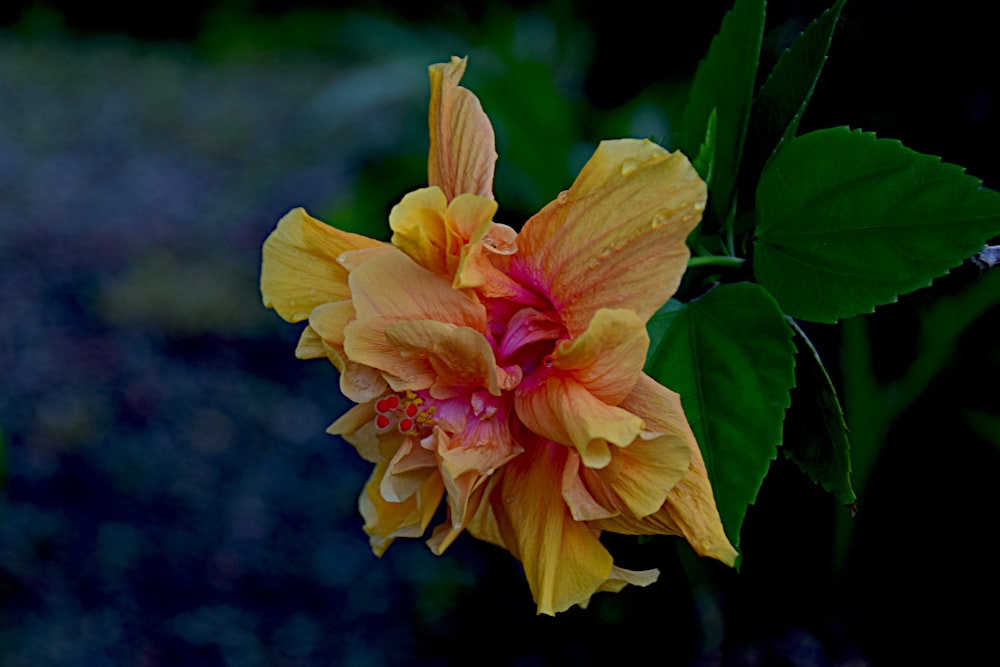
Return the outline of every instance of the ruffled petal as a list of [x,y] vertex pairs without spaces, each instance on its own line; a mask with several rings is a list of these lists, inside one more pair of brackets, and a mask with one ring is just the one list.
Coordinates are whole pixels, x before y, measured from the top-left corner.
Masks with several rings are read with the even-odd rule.
[[575,447],[585,465],[592,468],[602,468],[611,462],[612,456],[609,444],[623,447],[632,443],[644,428],[644,421],[627,410],[607,404],[593,395],[586,388],[567,373],[542,371],[524,380],[515,391],[515,405],[518,417],[531,431],[548,439]]
[[720,519],[702,455],[684,416],[678,395],[643,374],[634,390],[622,405],[642,416],[648,423],[650,428],[686,442],[690,453],[690,464],[684,476],[669,492],[661,509],[640,521],[626,514],[596,522],[601,528],[625,534],[670,534],[683,536],[699,555],[711,557],[733,566],[739,554],[729,542]]
[[323,344],[323,340],[316,331],[309,326],[306,326],[301,335],[295,351],[296,358],[304,360],[309,359],[322,358],[327,355],[326,349]]
[[392,243],[424,268],[451,279],[455,289],[477,288],[482,294],[493,298],[510,297],[524,290],[497,266],[517,251],[515,230],[507,226],[491,221],[498,207],[495,201],[475,194],[460,194],[448,203],[440,188],[434,186],[409,193],[390,212],[390,226],[393,230]]
[[504,542],[513,555],[521,561],[539,613],[551,615],[578,604],[584,604],[611,578],[613,566],[612,557],[598,539],[599,532],[573,519],[560,494],[560,481],[569,450],[555,443],[540,443],[529,448],[502,468],[503,480],[492,496],[495,514]]
[[[401,252],[393,251],[369,260],[350,273],[349,281],[357,322],[381,316],[395,320],[434,320],[472,328],[478,331],[486,331],[486,310],[474,295],[453,289],[446,279],[419,266]],[[349,343],[344,341],[350,356]]]
[[355,316],[353,304],[347,300],[318,305],[309,316],[310,324],[300,341],[301,353],[314,353],[313,347],[303,348],[303,344],[313,345],[311,338],[307,339],[306,335],[311,329],[320,338],[320,342],[325,354],[341,373],[340,382],[341,392],[348,398],[359,403],[364,403],[383,394],[388,384],[378,370],[363,364],[357,363],[347,358],[343,348],[345,327]]
[[381,556],[396,537],[418,537],[423,534],[439,505],[444,493],[444,487],[438,475],[432,475],[418,491],[401,503],[385,501],[379,489],[390,462],[383,461],[377,465],[359,499],[359,509],[365,521],[364,530],[369,535],[371,547],[376,556]]
[[414,355],[412,350],[402,350],[396,343],[405,342],[408,331],[403,325],[395,344],[386,333],[389,328],[408,321],[431,321],[446,325],[447,329],[460,328],[470,329],[472,334],[486,330],[486,310],[474,295],[452,289],[446,279],[419,266],[401,252],[392,252],[368,261],[351,273],[350,281],[356,318],[344,328],[344,350],[350,360],[384,371],[388,382],[397,391],[426,389],[434,383],[436,370],[426,355]]
[[441,555],[465,529],[478,539],[505,548],[499,528],[489,500],[495,486],[500,480],[500,475],[487,477],[485,484],[481,484],[472,491],[466,506],[465,519],[456,525],[453,512],[449,505],[449,520],[437,526],[426,543],[434,555]]
[[439,187],[429,187],[410,192],[390,211],[389,221],[393,234],[391,242],[420,265],[429,270],[442,275],[451,276],[454,268],[449,266],[448,246],[451,245],[446,217],[448,204],[444,194]]
[[691,458],[691,453],[685,440],[668,434],[656,434],[645,431],[628,447],[611,449],[612,461],[606,466],[597,470],[578,465],[575,460],[575,453],[571,453],[563,482],[563,495],[575,519],[593,521],[624,515],[638,519],[654,513],[661,509],[669,493],[686,475]]
[[648,140],[603,141],[569,189],[529,220],[518,236],[518,251],[511,259],[511,274],[549,297],[573,338],[585,330],[599,308],[623,308],[635,311],[644,323],[675,292],[690,256],[685,239],[699,221],[706,202],[706,186],[681,152],[670,153]]
[[385,329],[385,339],[396,350],[392,358],[379,362],[386,368],[397,375],[403,372],[412,372],[413,367],[420,361],[426,361],[432,381],[428,388],[431,396],[443,399],[484,388],[496,397],[500,395],[496,362],[491,346],[482,334],[468,327],[460,327],[436,321],[423,320],[419,321],[401,321],[388,324]]
[[387,458],[382,455],[377,431],[374,424],[375,412],[375,401],[365,403],[354,406],[327,428],[326,432],[331,435],[338,435],[355,447],[361,457],[365,460],[374,463],[384,462]]
[[458,529],[470,519],[470,500],[472,492],[508,462],[523,451],[512,439],[507,423],[507,408],[492,406],[489,410],[470,416],[463,431],[450,435],[439,428],[435,430],[437,455],[440,471],[447,490],[451,523]]
[[476,96],[465,88],[458,85],[464,73],[467,62],[465,58],[452,57],[450,62],[432,65],[429,69],[431,88],[429,116],[430,146],[428,161],[428,184],[440,186],[449,201],[461,193],[472,193],[491,198],[496,156],[494,131]]
[[581,465],[580,455],[574,450],[570,450],[563,473],[562,484],[562,495],[574,519],[578,521],[593,521],[615,517],[620,513],[616,499],[608,491],[604,485],[599,485],[595,488],[586,484],[583,473],[588,469]]
[[342,253],[363,248],[372,248],[385,244],[366,237],[338,230],[310,216],[301,208],[296,208],[284,216],[264,243],[260,285],[264,306],[275,309],[281,317],[290,322],[297,322],[308,318],[312,309],[321,304],[350,298],[348,270],[336,261]]
[[417,492],[431,476],[437,472],[437,462],[433,452],[421,446],[415,437],[405,437],[401,445],[391,460],[380,486],[380,491],[383,499],[390,502],[403,502]]
[[596,592],[619,592],[627,585],[633,585],[641,587],[645,587],[657,581],[659,574],[659,570],[655,569],[636,571],[614,566],[608,580],[601,585]]
[[587,329],[573,341],[564,341],[557,346],[552,356],[554,368],[572,372],[573,376],[597,398],[611,405],[617,405],[630,393],[644,365],[649,341],[644,321],[633,311],[601,309],[596,312]]

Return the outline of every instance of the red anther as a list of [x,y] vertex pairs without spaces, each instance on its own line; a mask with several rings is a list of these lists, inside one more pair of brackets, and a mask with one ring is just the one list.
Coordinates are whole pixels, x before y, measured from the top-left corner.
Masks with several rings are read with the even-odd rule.
[[392,421],[386,416],[381,414],[376,416],[375,423],[378,429],[385,429],[389,427]]
[[414,426],[414,421],[409,418],[405,418],[399,421],[399,430],[404,433],[412,430]]
[[414,404],[409,404],[405,409],[405,415],[412,418],[417,416],[418,411],[418,407]]
[[389,404],[389,398],[383,398],[378,401],[376,405],[376,412],[381,413],[385,413],[390,409]]
[[391,395],[384,399],[388,401],[388,409],[394,409],[398,407],[400,403],[400,398],[396,395]]

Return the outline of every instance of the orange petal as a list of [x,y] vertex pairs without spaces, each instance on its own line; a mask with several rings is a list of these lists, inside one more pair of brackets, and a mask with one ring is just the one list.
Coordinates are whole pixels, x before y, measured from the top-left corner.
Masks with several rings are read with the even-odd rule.
[[401,252],[393,251],[373,258],[351,272],[349,280],[357,321],[377,317],[385,317],[397,320],[434,320],[485,331],[486,321],[485,308],[474,295],[454,290],[448,280],[419,266]]
[[634,311],[600,309],[595,314],[586,330],[574,340],[560,342],[552,356],[553,365],[556,369],[572,371],[575,379],[597,398],[611,405],[617,405],[630,393],[644,365],[649,339],[644,323]]
[[468,327],[460,327],[435,321],[423,320],[418,321],[401,321],[388,324],[385,329],[385,338],[395,349],[397,357],[401,351],[409,369],[418,360],[426,360],[432,370],[433,384],[428,388],[432,397],[444,399],[484,387],[495,396],[500,396],[497,368],[491,346],[482,334]]
[[293,323],[307,318],[313,308],[321,304],[350,298],[346,269],[336,261],[342,253],[357,249],[375,247],[385,244],[366,237],[338,230],[310,216],[300,207],[286,214],[264,243],[260,285],[264,305],[275,309],[281,317]]
[[456,529],[464,526],[470,518],[470,506],[474,511],[475,505],[470,505],[471,494],[505,464],[523,451],[512,439],[507,424],[506,411],[502,410],[483,418],[479,416],[470,416],[466,423],[466,428],[460,432],[449,435],[439,428],[435,428],[436,450],[439,469],[447,490],[451,522]]
[[634,441],[644,427],[643,420],[626,410],[609,405],[597,398],[566,372],[542,372],[522,381],[515,392],[515,404],[518,417],[531,431],[546,438],[576,448],[584,464],[592,468],[601,468],[609,464],[612,459],[609,443],[621,447],[627,446]]
[[502,469],[503,479],[493,495],[494,510],[503,539],[509,550],[521,561],[539,613],[553,615],[576,604],[583,604],[610,579],[613,564],[611,556],[598,539],[598,532],[573,519],[561,496],[561,476],[569,451],[554,442],[531,446]]
[[459,84],[466,67],[467,59],[452,57],[450,62],[432,65],[429,69],[431,88],[429,116],[430,146],[428,161],[428,184],[440,186],[449,201],[461,193],[472,193],[491,198],[495,164],[497,156],[493,129],[476,96]]
[[585,331],[596,311],[603,307],[633,309],[644,323],[675,292],[690,255],[684,240],[699,221],[706,202],[706,187],[683,154],[669,152],[651,142],[628,139],[602,142],[570,188],[527,222],[518,237],[518,253],[511,257],[512,276],[545,293],[555,306],[572,337]]
[[589,470],[582,466],[579,455],[575,450],[570,450],[566,465],[564,469],[562,481],[562,495],[574,519],[578,521],[593,521],[610,518],[618,515],[619,511],[614,497],[610,495],[604,485],[598,485],[595,490],[592,484],[589,488],[584,479],[584,471]]
[[382,395],[388,386],[384,377],[378,370],[365,365],[347,361],[340,377],[340,389],[344,396],[353,401],[361,403],[369,401]]
[[508,256],[517,252],[516,232],[506,225],[490,222],[478,230],[462,248],[453,283],[455,289],[474,288],[486,297],[495,298],[510,298],[522,292],[524,288],[513,280],[498,264],[504,264]]
[[351,273],[350,281],[356,318],[344,328],[344,350],[350,360],[384,371],[391,376],[387,378],[395,390],[411,389],[418,390],[429,387],[435,379],[433,366],[425,357],[415,356],[409,351],[403,352],[387,338],[386,332],[390,326],[402,321],[428,320],[484,332],[486,325],[485,309],[473,294],[452,289],[446,278],[420,267],[401,252],[395,251],[369,260]]
[[390,502],[403,502],[419,490],[431,475],[437,473],[437,463],[434,453],[422,447],[414,437],[405,437],[401,445],[391,460],[380,486],[380,491],[383,498]]
[[684,416],[678,395],[643,374],[634,390],[622,405],[642,416],[653,429],[673,438],[683,439],[690,452],[690,463],[686,474],[668,493],[662,508],[655,513],[639,521],[625,515],[596,522],[602,528],[628,534],[671,534],[683,536],[700,555],[714,558],[730,565],[734,564],[738,554],[727,538],[719,516],[702,455]]
[[[387,382],[376,369],[347,359],[343,349],[344,336],[343,331],[348,322],[356,316],[351,300],[345,300],[318,305],[309,316],[310,324],[306,331],[314,330],[320,338],[325,354],[341,373],[340,386],[342,393],[348,398],[358,403],[363,403],[379,396],[386,390]],[[312,352],[312,348],[308,348],[304,351]],[[300,349],[304,343],[300,340]]]
[[386,501],[379,490],[388,466],[388,460],[378,463],[359,499],[359,509],[365,521],[364,530],[369,535],[371,547],[376,556],[381,556],[396,537],[418,537],[422,535],[437,509],[444,494],[444,488],[439,476],[431,476],[417,492],[404,501],[397,503]]
[[435,555],[441,555],[466,528],[476,538],[504,548],[505,547],[489,498],[500,479],[499,474],[487,478],[486,482],[473,490],[468,501],[465,521],[456,526],[449,506],[449,520],[437,526],[428,540],[427,545]]

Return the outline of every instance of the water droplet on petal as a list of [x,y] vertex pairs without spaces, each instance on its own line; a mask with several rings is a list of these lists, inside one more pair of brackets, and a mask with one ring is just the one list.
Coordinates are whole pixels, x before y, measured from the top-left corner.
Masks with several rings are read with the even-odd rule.
[[564,190],[559,193],[557,197],[557,201],[560,203],[564,203],[567,201],[568,197],[568,190]]
[[505,502],[509,504],[514,502],[514,496],[510,495],[512,496],[508,496],[505,498]]
[[706,203],[703,201],[699,201],[694,204],[694,209],[697,211],[702,211],[706,208]]
[[632,173],[637,169],[639,164],[637,160],[631,158],[624,161],[621,168],[621,172],[622,176],[628,176]]
[[486,472],[487,477],[488,476],[494,474],[495,472],[495,468],[490,467]]

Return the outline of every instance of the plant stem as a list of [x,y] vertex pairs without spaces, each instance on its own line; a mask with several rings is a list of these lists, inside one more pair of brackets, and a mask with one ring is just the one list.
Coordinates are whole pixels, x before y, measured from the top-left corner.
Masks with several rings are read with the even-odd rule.
[[732,268],[736,268],[742,266],[746,260],[742,258],[729,256],[713,256],[703,256],[691,257],[688,262],[688,268],[703,266],[715,266]]

